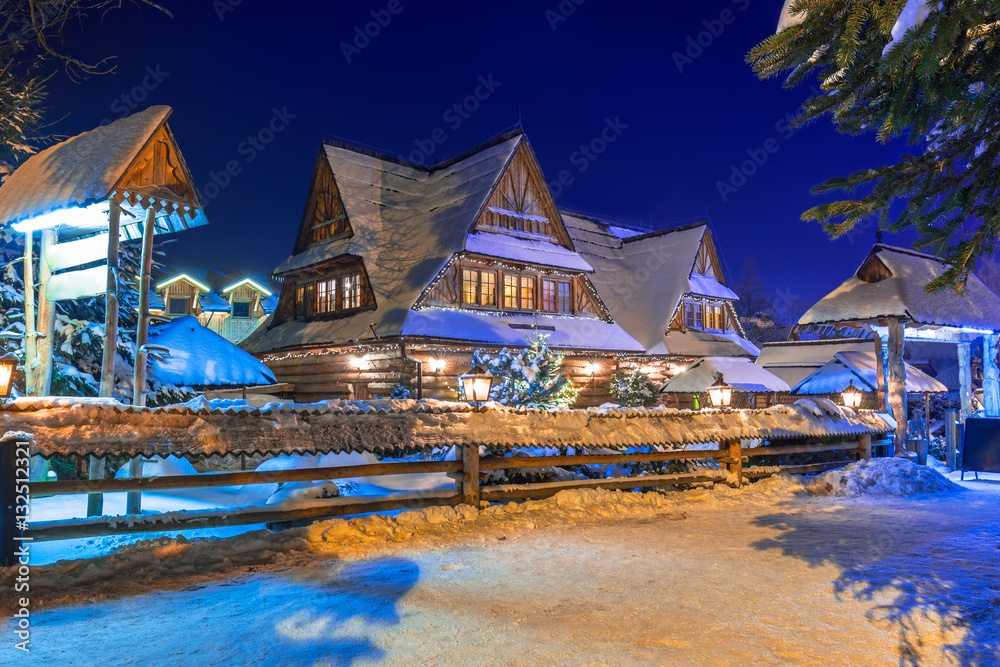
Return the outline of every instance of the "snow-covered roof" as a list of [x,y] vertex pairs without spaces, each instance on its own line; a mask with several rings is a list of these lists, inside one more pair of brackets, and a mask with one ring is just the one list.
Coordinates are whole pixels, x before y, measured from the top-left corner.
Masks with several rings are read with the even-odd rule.
[[947,267],[935,257],[906,249],[876,244],[861,267],[875,270],[865,274],[879,273],[888,276],[874,282],[868,282],[859,277],[861,270],[809,309],[799,320],[800,325],[821,324],[841,322],[871,322],[890,317],[911,321],[915,325],[962,327],[1000,331],[1000,297],[989,289],[975,274],[970,274],[964,295],[951,290],[929,293],[924,289],[926,285],[943,274]]
[[[23,220],[61,209],[86,206],[107,200],[156,130],[165,123],[172,110],[163,105],[151,107],[95,129],[80,134],[52,146],[31,157],[12,173],[0,188],[0,226]],[[175,231],[208,223],[200,209],[193,221],[174,214],[158,216],[158,228],[165,224]]]
[[484,232],[480,231],[469,235],[465,245],[466,252],[484,255],[497,258],[526,262],[550,267],[591,272],[592,268],[578,253],[543,238],[536,239],[524,238],[524,234],[517,236],[508,234]]
[[715,277],[693,274],[688,278],[689,292],[693,295],[722,300],[735,301],[739,300],[738,295],[729,288],[721,283]]
[[779,405],[763,410],[675,410],[658,406],[654,408],[555,410],[514,409],[490,403],[478,409],[466,404],[424,400],[348,402],[332,401],[310,404],[269,403],[258,409],[235,401],[193,401],[183,405],[153,408],[85,402],[78,399],[45,397],[18,400],[0,405],[6,429],[29,432],[33,437],[32,452],[46,456],[75,454],[197,457],[216,454],[263,453],[269,454],[362,451],[387,453],[428,449],[459,444],[475,444],[507,448],[563,446],[589,447],[680,446],[726,440],[758,438],[768,440],[815,437],[853,437],[888,433],[896,426],[889,415],[840,407],[825,399],[802,399],[792,405]]
[[402,333],[407,336],[465,340],[497,345],[522,346],[526,344],[525,336],[533,333],[532,328],[538,326],[538,333],[549,336],[548,343],[551,347],[582,350],[602,350],[643,352],[642,346],[615,323],[609,323],[598,319],[522,313],[493,316],[474,311],[445,308],[427,308],[408,315]]
[[789,386],[785,381],[756,364],[752,360],[741,357],[706,357],[695,362],[662,385],[659,391],[669,393],[698,393],[703,392],[716,381],[716,375],[722,372],[723,380],[737,391],[748,392],[788,392]]
[[200,295],[199,300],[202,311],[209,312],[230,312],[231,306],[229,300],[218,294],[213,292],[209,292]]
[[791,386],[795,386],[806,377],[833,359],[838,352],[849,351],[872,351],[874,343],[871,339],[855,338],[843,339],[772,342],[764,343],[757,358],[757,363],[782,379]]
[[[836,353],[833,359],[822,366],[792,388],[791,393],[799,395],[819,395],[840,393],[853,383],[854,387],[865,392],[877,392],[877,360],[875,352],[871,351],[846,351]],[[926,392],[939,393],[948,391],[947,387],[914,366],[904,362],[906,378],[906,391],[915,393]]]
[[[518,131],[498,138],[454,160],[430,168],[403,162],[339,143],[327,142],[323,147],[354,235],[310,248],[285,260],[274,272],[280,276],[343,255],[362,257],[375,299],[376,309],[340,319],[313,322],[289,321],[269,328],[261,327],[242,342],[243,348],[258,354],[287,347],[371,339],[373,327],[380,337],[407,335],[465,338],[461,329],[431,327],[469,326],[469,330],[491,341],[506,341],[508,327],[489,314],[458,311],[443,314],[437,309],[417,311],[412,309],[423,292],[456,253],[470,252],[582,271],[592,268],[580,255],[566,248],[523,234],[469,233],[508,163],[518,150],[531,150],[526,138]],[[615,326],[595,327],[593,334],[610,336],[607,341],[591,341],[584,347],[599,350],[621,340],[624,350],[635,350],[636,342]],[[564,337],[558,327],[571,328],[561,320],[553,338],[583,342],[575,335]],[[520,320],[521,315],[505,318],[510,321]],[[524,342],[519,331],[516,340]]]
[[694,331],[668,331],[680,300],[687,294],[695,292],[712,298],[737,299],[736,294],[713,278],[693,274],[697,254],[708,231],[707,225],[703,223],[657,232],[620,234],[632,230],[603,221],[564,211],[562,217],[576,248],[594,269],[591,279],[616,322],[642,345],[649,354],[665,354],[689,356],[724,355],[755,357],[758,349],[735,332],[717,333]]
[[150,376],[167,385],[200,387],[245,386],[272,384],[276,381],[270,370],[255,358],[221,336],[201,325],[195,317],[187,316],[149,328],[149,344],[167,348],[170,352],[161,360],[152,355]]

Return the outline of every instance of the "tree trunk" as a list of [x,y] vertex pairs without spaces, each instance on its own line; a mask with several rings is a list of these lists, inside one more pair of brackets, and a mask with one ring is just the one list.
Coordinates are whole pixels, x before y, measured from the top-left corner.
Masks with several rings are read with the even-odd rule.
[[889,331],[887,368],[888,372],[888,400],[892,415],[897,423],[895,434],[895,455],[900,456],[906,456],[907,422],[905,375],[905,369],[903,357],[904,339],[904,324],[895,318],[890,318],[888,322]]

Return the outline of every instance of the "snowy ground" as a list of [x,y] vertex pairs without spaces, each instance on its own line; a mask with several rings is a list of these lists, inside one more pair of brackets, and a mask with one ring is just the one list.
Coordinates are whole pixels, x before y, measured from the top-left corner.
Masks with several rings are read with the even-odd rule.
[[565,492],[553,499],[477,510],[436,508],[383,517],[328,521],[274,535],[260,531],[209,542],[162,540],[109,557],[34,569],[32,573],[32,652],[26,656],[4,646],[2,664],[61,665],[740,665],[1000,665],[1000,475],[987,475],[958,492],[924,470],[899,478],[881,464],[846,475],[835,473],[809,485],[813,493],[850,495],[802,495],[803,482],[785,477],[766,480],[740,492],[724,488],[676,493]]

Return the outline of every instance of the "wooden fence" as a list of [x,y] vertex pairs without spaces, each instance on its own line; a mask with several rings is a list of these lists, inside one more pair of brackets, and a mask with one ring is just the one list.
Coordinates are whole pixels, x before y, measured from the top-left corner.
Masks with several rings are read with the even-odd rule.
[[[274,471],[231,472],[129,479],[83,480],[29,482],[26,488],[31,497],[59,495],[229,487],[238,485],[329,480],[421,473],[445,473],[456,480],[456,490],[401,493],[377,497],[350,496],[310,501],[295,501],[290,509],[272,505],[114,517],[107,516],[31,523],[24,535],[34,541],[67,539],[126,533],[171,532],[187,529],[312,520],[384,511],[467,504],[479,507],[481,502],[548,497],[564,490],[584,488],[635,489],[723,482],[737,487],[747,480],[785,472],[803,473],[827,470],[870,455],[871,435],[861,435],[858,440],[826,444],[769,445],[742,449],[740,440],[724,441],[718,449],[682,450],[540,456],[481,456],[478,444],[456,447],[456,460],[400,462]],[[483,477],[490,471],[534,468],[624,464],[691,460],[705,464],[691,472],[508,485],[483,485]],[[849,458],[821,464],[744,467],[751,457],[814,453],[842,452]],[[18,487],[14,478],[3,480],[4,498]],[[12,558],[14,541],[5,539],[3,559]],[[16,441],[7,439],[0,447],[12,449]]]

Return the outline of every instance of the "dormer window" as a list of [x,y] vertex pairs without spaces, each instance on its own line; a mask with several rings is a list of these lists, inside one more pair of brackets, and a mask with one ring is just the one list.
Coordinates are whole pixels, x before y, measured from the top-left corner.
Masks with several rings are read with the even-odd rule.
[[250,316],[250,302],[246,301],[234,301],[232,304],[232,316],[235,318],[239,318],[248,319]]
[[474,269],[463,269],[462,274],[462,305],[476,305],[490,307],[496,307],[496,272]]
[[700,301],[689,301],[685,303],[685,324],[688,328],[697,329],[703,329],[704,316],[703,305]]
[[684,301],[684,322],[689,329],[722,331],[726,331],[726,318],[725,305],[717,303],[707,303],[694,299]]

